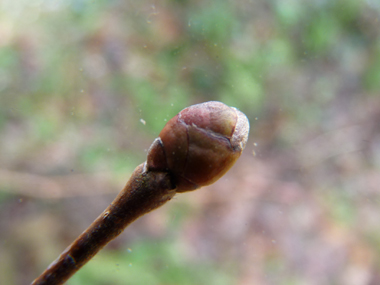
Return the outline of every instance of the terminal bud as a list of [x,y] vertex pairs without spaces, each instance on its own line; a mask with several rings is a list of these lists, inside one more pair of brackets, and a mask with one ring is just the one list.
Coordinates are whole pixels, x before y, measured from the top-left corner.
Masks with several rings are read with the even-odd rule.
[[208,185],[216,181],[229,170],[241,154],[247,142],[249,130],[249,123],[247,117],[237,109],[216,101],[211,101],[200,104],[194,105],[184,109],[167,123],[149,149],[146,166],[147,170],[156,171],[167,171],[171,173],[177,188],[176,192],[183,192],[197,189],[202,186]]

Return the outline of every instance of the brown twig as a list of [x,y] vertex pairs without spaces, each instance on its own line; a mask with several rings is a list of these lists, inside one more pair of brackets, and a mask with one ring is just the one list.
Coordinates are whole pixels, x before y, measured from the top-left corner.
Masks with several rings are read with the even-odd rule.
[[241,154],[246,144],[248,138],[249,126],[248,120],[245,115],[236,109],[227,106],[219,102],[214,101],[191,106],[183,110],[168,122],[150,148],[148,152],[147,161],[136,168],[125,187],[111,204],[44,272],[38,278],[33,281],[32,285],[51,285],[62,284],[77,271],[110,241],[120,234],[126,226],[139,217],[162,205],[168,201],[177,193],[194,190],[214,182],[227,172]]
[[171,199],[176,193],[169,173],[150,171],[144,171],[144,164],[140,164],[135,170],[125,187],[111,204],[60,256],[36,279],[31,283],[34,285],[55,285],[62,284],[66,281],[110,241],[120,234],[126,226],[142,215],[151,211],[159,207]]

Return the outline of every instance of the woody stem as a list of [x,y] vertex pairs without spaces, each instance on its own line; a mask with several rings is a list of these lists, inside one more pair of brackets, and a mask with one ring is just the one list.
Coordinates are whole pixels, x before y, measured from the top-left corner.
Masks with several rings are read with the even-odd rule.
[[140,164],[135,170],[124,188],[116,198],[100,216],[43,272],[40,276],[31,283],[31,285],[55,285],[62,284],[67,280],[86,263],[101,249],[110,241],[116,237],[131,223],[139,217],[159,207],[171,199],[175,194],[175,188],[168,173],[164,172],[144,171],[144,164]]

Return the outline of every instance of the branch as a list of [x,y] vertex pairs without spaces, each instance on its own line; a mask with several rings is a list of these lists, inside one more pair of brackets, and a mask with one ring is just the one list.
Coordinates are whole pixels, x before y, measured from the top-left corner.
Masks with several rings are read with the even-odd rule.
[[248,138],[249,126],[248,120],[245,115],[236,109],[227,106],[219,102],[214,101],[191,106],[183,110],[168,122],[148,151],[147,161],[137,167],[124,188],[110,205],[38,278],[33,281],[31,285],[55,285],[62,284],[66,281],[110,241],[116,237],[131,223],[139,217],[159,207],[168,201],[177,193],[194,190],[214,182],[227,172],[241,154],[246,144]]

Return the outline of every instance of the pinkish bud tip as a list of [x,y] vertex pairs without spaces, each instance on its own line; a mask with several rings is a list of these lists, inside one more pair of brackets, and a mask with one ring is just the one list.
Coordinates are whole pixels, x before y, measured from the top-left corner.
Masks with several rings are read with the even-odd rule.
[[153,143],[149,149],[146,167],[150,170],[155,171],[167,171],[171,172],[177,186],[177,192],[183,192],[193,190],[206,185],[213,183],[226,173],[240,156],[247,142],[249,130],[249,123],[247,117],[237,109],[216,101],[212,101],[194,105],[184,109],[167,123],[157,138]]

